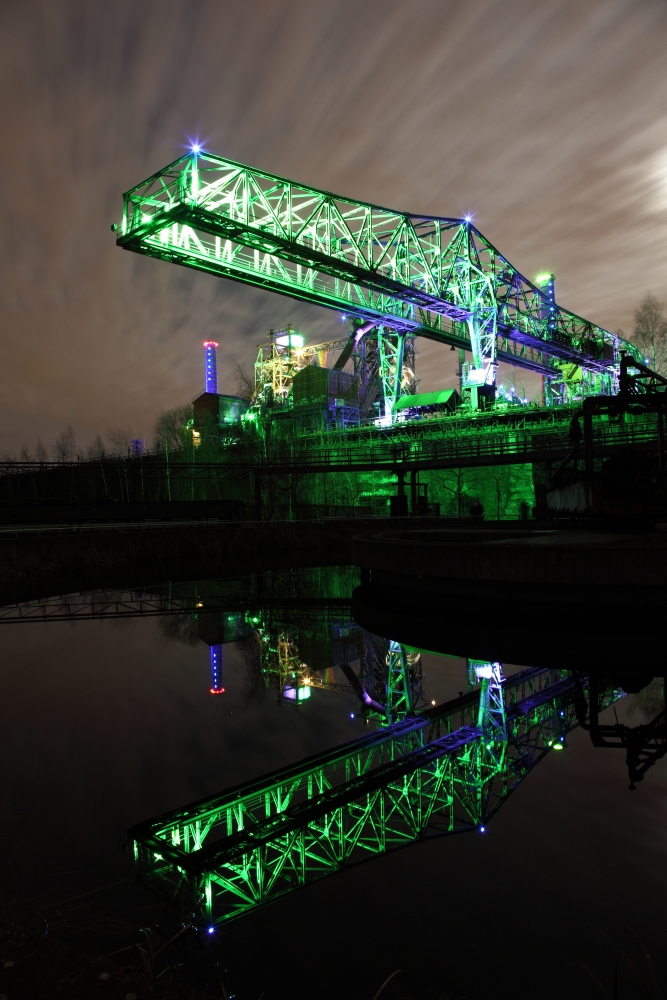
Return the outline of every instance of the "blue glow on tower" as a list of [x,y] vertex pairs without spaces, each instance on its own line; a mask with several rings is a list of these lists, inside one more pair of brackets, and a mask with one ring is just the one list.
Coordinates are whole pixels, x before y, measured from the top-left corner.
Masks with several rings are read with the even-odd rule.
[[554,275],[549,273],[538,276],[536,283],[545,294],[548,300],[546,317],[548,330],[552,335],[557,328],[556,315],[555,292],[554,282],[556,281]]
[[223,644],[219,644],[210,646],[211,678],[211,683],[210,694],[219,694],[224,693],[225,689],[222,683],[223,653]]
[[206,351],[205,358],[205,392],[218,394],[217,361],[217,352],[218,342],[208,341],[203,343]]

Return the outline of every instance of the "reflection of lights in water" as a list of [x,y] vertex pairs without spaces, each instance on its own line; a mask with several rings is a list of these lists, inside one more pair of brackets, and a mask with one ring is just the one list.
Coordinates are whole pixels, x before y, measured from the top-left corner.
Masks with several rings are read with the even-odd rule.
[[221,643],[210,647],[211,679],[211,683],[210,694],[220,694],[224,693],[225,689],[222,683],[223,651],[223,647]]
[[311,697],[312,691],[311,687],[308,685],[300,687],[285,686],[283,690],[283,696],[288,699],[298,701],[306,700]]

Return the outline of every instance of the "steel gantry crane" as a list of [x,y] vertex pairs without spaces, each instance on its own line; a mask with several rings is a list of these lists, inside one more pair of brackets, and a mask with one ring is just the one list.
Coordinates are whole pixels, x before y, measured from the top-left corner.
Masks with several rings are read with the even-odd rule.
[[468,219],[445,218],[400,212],[339,196],[193,148],[190,152],[126,192],[122,222],[112,227],[122,248],[263,288],[334,309],[360,321],[365,333],[373,329],[384,344],[393,367],[390,381],[400,392],[402,347],[406,333],[417,335],[469,351],[473,360],[464,366],[462,385],[473,404],[493,394],[499,360],[541,373],[547,380],[562,378],[561,363],[577,366],[590,384],[589,392],[612,392],[620,346],[634,356],[636,349],[612,333],[560,307],[555,300],[552,274],[532,283],[515,269]]

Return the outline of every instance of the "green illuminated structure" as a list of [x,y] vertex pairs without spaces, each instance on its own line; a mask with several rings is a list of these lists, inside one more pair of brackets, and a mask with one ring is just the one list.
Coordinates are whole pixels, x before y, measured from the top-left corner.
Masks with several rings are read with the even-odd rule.
[[[199,434],[197,455],[180,454],[192,499],[223,489],[242,505],[245,519],[272,520],[371,514],[466,516],[473,502],[480,501],[488,518],[525,519],[555,503],[551,476],[576,480],[582,475],[579,418],[586,399],[616,396],[623,363],[643,363],[636,346],[557,305],[552,273],[528,281],[467,219],[453,219],[399,212],[333,194],[194,149],[125,194],[122,222],[114,227],[120,247],[340,311],[347,325],[346,337],[324,344],[309,344],[292,328],[271,331],[268,344],[260,345],[249,407],[231,434]],[[599,474],[606,460],[626,446],[645,450],[657,437],[654,414],[626,407],[624,413],[598,410],[587,426],[587,477]],[[459,392],[418,394],[414,361],[418,336],[459,349]],[[496,388],[498,362],[542,375],[541,405],[529,404],[525,388],[512,379]],[[176,468],[167,473],[169,499],[188,488]]]
[[556,305],[551,274],[534,283],[523,277],[467,219],[440,218],[394,211],[322,191],[195,149],[126,192],[117,242],[123,248],[274,291],[358,317],[369,328],[380,328],[380,342],[388,400],[395,401],[400,393],[402,344],[406,334],[414,334],[470,351],[473,361],[464,366],[463,384],[473,405],[488,395],[486,387],[494,387],[498,360],[539,372],[548,379],[561,378],[563,361],[581,372],[582,392],[611,391],[620,347],[634,354],[636,349],[608,331]]
[[[483,687],[446,705],[404,717],[365,736],[287,768],[136,826],[131,831],[140,881],[211,927],[235,918],[325,876],[399,848],[427,839],[467,830],[481,830],[512,791],[553,746],[563,747],[567,732],[576,725],[576,682],[563,671],[528,669],[503,681],[498,665],[480,663],[477,675]],[[620,692],[607,691],[599,697],[601,709],[620,697]]]

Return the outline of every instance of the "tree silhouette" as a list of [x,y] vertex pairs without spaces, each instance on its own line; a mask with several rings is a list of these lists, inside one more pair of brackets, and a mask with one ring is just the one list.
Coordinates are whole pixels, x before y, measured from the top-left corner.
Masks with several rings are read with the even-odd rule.
[[667,318],[664,313],[664,305],[657,300],[651,293],[647,293],[635,313],[635,324],[633,334],[634,341],[648,359],[648,363],[653,370],[663,374],[667,368]]

